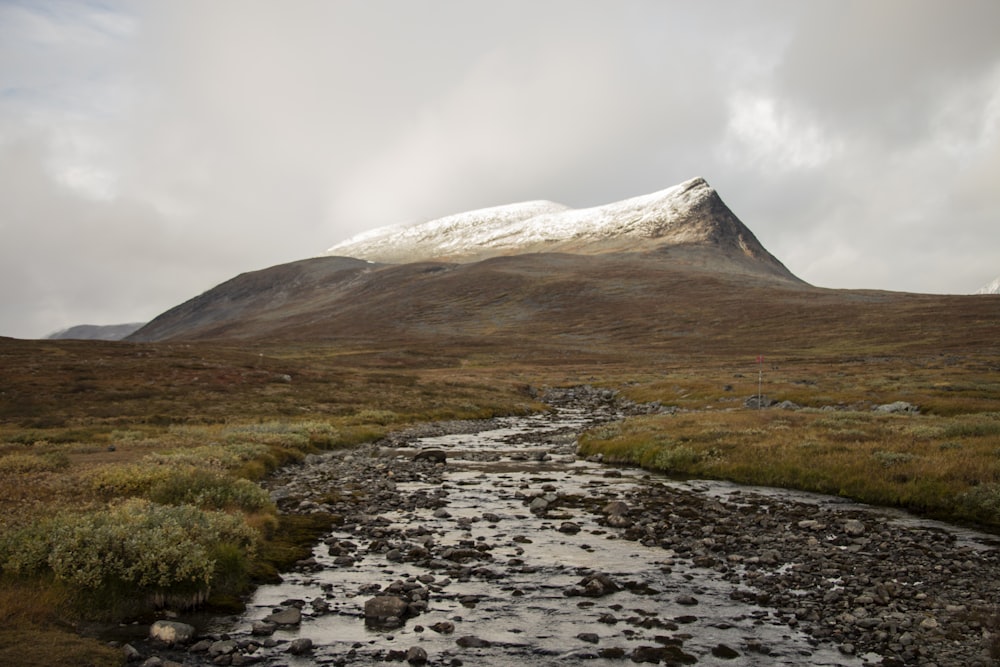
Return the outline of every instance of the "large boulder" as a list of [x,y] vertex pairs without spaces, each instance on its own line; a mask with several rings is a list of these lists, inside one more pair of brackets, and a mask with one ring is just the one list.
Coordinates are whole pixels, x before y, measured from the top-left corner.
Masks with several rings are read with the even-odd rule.
[[398,627],[402,625],[409,612],[409,602],[402,597],[394,595],[378,595],[368,600],[364,606],[364,612],[366,624],[382,627]]
[[919,414],[919,407],[904,401],[895,401],[897,402],[875,406],[874,411],[883,413],[896,414]]
[[195,628],[188,624],[180,622],[167,620],[159,620],[152,624],[149,632],[150,638],[168,644],[183,644],[188,642],[195,636]]

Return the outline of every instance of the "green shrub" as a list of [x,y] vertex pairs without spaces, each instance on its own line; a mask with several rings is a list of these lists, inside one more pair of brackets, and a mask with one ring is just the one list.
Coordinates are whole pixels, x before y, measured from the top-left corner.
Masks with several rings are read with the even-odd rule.
[[238,468],[247,462],[265,456],[269,450],[268,445],[262,443],[241,441],[231,441],[224,445],[214,444],[197,447],[185,447],[165,452],[152,454],[148,457],[150,461],[176,466],[187,466],[208,467],[224,470],[229,470]]
[[95,469],[86,476],[91,488],[106,499],[139,496],[146,494],[155,485],[177,472],[169,466],[142,464],[130,464],[128,465],[114,465]]
[[888,467],[912,461],[915,457],[911,454],[903,452],[893,452],[880,450],[876,450],[871,455],[884,467]]
[[48,570],[58,579],[77,589],[92,591],[125,590],[154,593],[207,590],[219,574],[220,557],[225,556],[224,576],[231,579],[234,567],[247,567],[247,560],[256,550],[257,533],[247,525],[242,516],[216,512],[206,512],[191,506],[164,506],[140,499],[130,499],[101,511],[84,514],[63,514],[18,531],[0,545],[0,562],[5,573],[16,575],[36,575]]
[[28,453],[12,453],[0,458],[0,474],[7,473],[52,472],[68,468],[70,461],[68,455],[63,451],[40,454]]
[[271,505],[268,493],[256,484],[246,479],[238,478],[214,471],[194,468],[174,471],[151,486],[145,496],[154,502],[165,505],[192,505],[202,509],[223,510],[239,509],[246,512],[257,512],[267,508]]
[[959,495],[957,499],[957,504],[967,518],[990,525],[1000,525],[1000,484],[992,483],[978,485]]
[[248,512],[256,512],[268,509],[271,505],[267,492],[251,481],[222,471],[191,466],[177,467],[164,465],[134,464],[123,466],[113,466],[96,470],[90,477],[91,487],[106,498],[142,497],[162,505],[192,505],[202,509],[215,510],[227,510],[238,509]]
[[652,467],[661,470],[673,472],[686,472],[701,460],[701,455],[693,449],[684,445],[678,445],[676,446],[665,446],[656,451],[655,455],[652,462]]

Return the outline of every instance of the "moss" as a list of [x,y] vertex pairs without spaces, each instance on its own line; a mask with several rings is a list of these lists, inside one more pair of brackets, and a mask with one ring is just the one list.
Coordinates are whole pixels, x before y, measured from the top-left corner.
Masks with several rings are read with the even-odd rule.
[[280,516],[278,525],[262,544],[257,557],[251,568],[251,576],[255,581],[263,583],[273,581],[279,572],[287,571],[299,561],[309,558],[312,554],[312,549],[322,536],[329,532],[341,519],[337,516],[325,513],[304,514],[306,515],[289,514]]

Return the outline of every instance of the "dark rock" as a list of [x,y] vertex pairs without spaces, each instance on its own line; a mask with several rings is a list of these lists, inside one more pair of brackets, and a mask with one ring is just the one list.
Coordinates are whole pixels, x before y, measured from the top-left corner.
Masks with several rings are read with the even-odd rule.
[[740,656],[740,653],[734,649],[724,644],[720,644],[712,649],[712,655],[721,659],[734,659]]
[[578,639],[587,643],[595,644],[599,643],[600,639],[599,635],[595,633],[588,633],[584,632],[586,633],[581,633],[576,636]]
[[487,648],[491,646],[490,642],[475,636],[464,636],[456,640],[457,645],[463,648]]
[[438,449],[426,449],[418,452],[413,458],[414,461],[426,461],[434,463],[439,463],[441,464],[446,463],[447,457],[446,453],[442,450]]
[[454,632],[455,628],[454,622],[446,621],[441,621],[429,626],[431,629],[440,634],[450,634]]
[[223,655],[229,655],[233,653],[237,650],[237,643],[233,640],[220,640],[213,643],[208,650],[208,655],[212,658]]
[[396,595],[380,595],[369,599],[364,606],[364,615],[367,624],[391,628],[401,626],[407,616],[409,609],[408,601]]
[[307,638],[297,638],[291,641],[287,649],[287,653],[294,655],[303,655],[311,651],[313,647],[313,643],[311,639]]
[[297,607],[285,607],[273,613],[265,618],[264,621],[270,623],[280,626],[289,626],[301,624],[301,610]]
[[425,664],[428,660],[428,654],[424,648],[417,646],[409,648],[406,654],[406,661],[411,664]]

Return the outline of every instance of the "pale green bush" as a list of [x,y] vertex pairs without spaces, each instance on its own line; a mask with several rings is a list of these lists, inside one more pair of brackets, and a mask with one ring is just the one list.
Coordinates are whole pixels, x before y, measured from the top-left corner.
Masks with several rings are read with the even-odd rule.
[[215,471],[195,468],[187,468],[176,471],[155,483],[144,495],[155,502],[168,505],[192,505],[204,509],[238,509],[248,512],[256,512],[269,508],[271,504],[268,493],[254,482]]
[[231,442],[224,445],[214,444],[190,448],[182,448],[149,455],[148,459],[153,462],[176,466],[187,466],[208,467],[227,470],[235,469],[247,462],[265,456],[268,451],[268,445],[261,443],[245,442]]
[[162,466],[146,464],[131,464],[101,467],[92,471],[87,475],[87,480],[92,489],[106,498],[139,496],[148,492],[155,484],[164,480],[176,472],[168,466]]
[[957,505],[963,510],[967,518],[993,525],[1000,521],[1000,484],[994,483],[976,485],[958,496]]
[[202,509],[220,510],[225,509],[238,509],[249,512],[256,512],[270,508],[271,504],[268,493],[256,484],[248,480],[232,476],[222,471],[188,465],[182,466],[147,464],[133,464],[124,466],[112,466],[96,470],[90,476],[90,486],[106,498],[142,497],[164,505],[192,505]]
[[257,534],[240,515],[203,511],[191,506],[164,506],[140,499],[130,499],[101,511],[80,515],[63,514],[30,528],[23,529],[0,545],[3,572],[26,575],[49,570],[59,579],[75,587],[91,590],[135,588],[145,591],[195,590],[208,588],[217,572],[214,554],[227,545],[250,555],[256,549]]
[[64,469],[69,466],[69,456],[62,451],[40,454],[16,452],[0,457],[0,474],[8,473],[51,472]]
[[655,468],[666,471],[676,471],[681,472],[686,470],[698,462],[701,458],[700,454],[688,446],[680,445],[679,446],[665,447],[661,449],[656,453],[652,464]]

